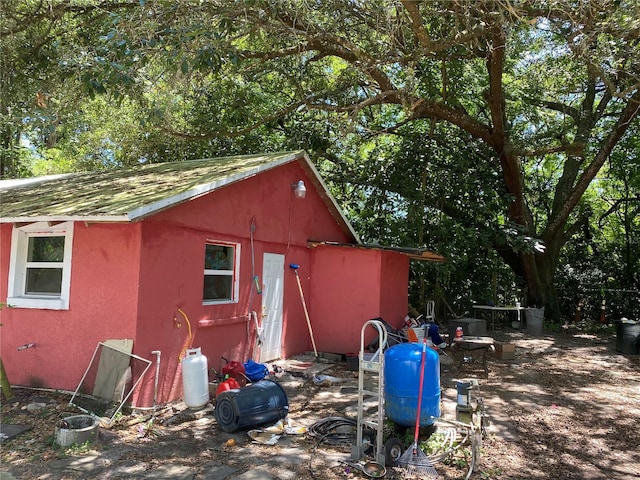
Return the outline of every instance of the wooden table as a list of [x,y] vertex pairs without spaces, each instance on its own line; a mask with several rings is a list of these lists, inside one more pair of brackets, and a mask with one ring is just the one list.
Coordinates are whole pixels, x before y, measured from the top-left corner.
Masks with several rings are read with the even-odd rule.
[[520,312],[525,308],[521,306],[501,306],[479,305],[473,305],[473,310],[481,310],[490,311],[491,315],[492,331],[495,332],[495,312],[502,312],[515,311],[517,314],[517,320],[519,323],[521,329],[522,329],[521,314]]
[[494,340],[492,337],[466,336],[455,338],[451,341],[451,352],[459,358],[461,368],[465,362],[465,353],[469,353],[473,358],[473,352],[480,352],[482,356],[482,366],[486,376],[488,376],[487,354],[494,344]]

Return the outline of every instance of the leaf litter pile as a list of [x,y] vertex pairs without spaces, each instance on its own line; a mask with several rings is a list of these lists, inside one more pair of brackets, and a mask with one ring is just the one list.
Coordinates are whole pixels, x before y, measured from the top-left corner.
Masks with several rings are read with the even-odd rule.
[[[640,356],[619,354],[616,350],[616,337],[610,330],[603,329],[595,333],[561,332],[533,338],[519,332],[497,332],[495,338],[516,344],[515,359],[502,361],[490,354],[488,361],[489,375],[485,376],[471,365],[458,364],[446,349],[443,355],[441,382],[444,402],[456,402],[455,379],[477,377],[490,422],[482,443],[479,461],[469,479],[628,479],[640,477]],[[246,432],[224,433],[218,427],[211,407],[195,413],[180,402],[162,406],[151,419],[149,413],[126,413],[107,428],[101,428],[96,442],[66,447],[57,446],[55,431],[63,418],[81,413],[69,404],[70,394],[42,389],[14,388],[15,398],[2,400],[2,425],[19,425],[28,429],[8,440],[3,437],[0,471],[9,472],[17,479],[150,478],[174,477],[198,479],[235,478],[250,470],[260,470],[265,479],[347,479],[367,478],[363,472],[342,462],[350,453],[349,435],[343,442],[328,442],[311,434],[284,436],[273,445],[253,443]],[[289,418],[296,425],[310,426],[330,417],[357,418],[357,372],[348,371],[344,362],[337,362],[324,371],[333,382],[317,382],[285,368],[276,381],[286,381],[290,408]],[[461,448],[435,465],[441,479],[467,479],[471,458],[469,449]],[[387,468],[386,479],[412,478],[403,469]],[[405,448],[410,447],[412,432],[405,432]],[[86,459],[92,460],[90,469],[78,467]]]

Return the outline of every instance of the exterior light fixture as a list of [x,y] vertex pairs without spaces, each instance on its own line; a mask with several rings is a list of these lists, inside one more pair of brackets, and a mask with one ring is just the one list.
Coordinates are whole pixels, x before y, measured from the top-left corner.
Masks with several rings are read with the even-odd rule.
[[299,180],[299,181],[292,184],[292,188],[295,196],[297,198],[303,199],[306,195],[306,191],[307,191],[304,183],[303,180]]

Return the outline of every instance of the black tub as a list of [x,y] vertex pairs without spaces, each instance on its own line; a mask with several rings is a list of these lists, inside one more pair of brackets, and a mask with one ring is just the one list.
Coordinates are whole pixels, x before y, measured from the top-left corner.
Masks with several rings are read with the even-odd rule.
[[274,423],[287,417],[289,405],[286,393],[280,384],[269,380],[263,380],[239,389],[227,390],[218,395],[216,400],[215,415],[219,427],[226,432],[232,432],[243,429],[247,429],[270,423]]

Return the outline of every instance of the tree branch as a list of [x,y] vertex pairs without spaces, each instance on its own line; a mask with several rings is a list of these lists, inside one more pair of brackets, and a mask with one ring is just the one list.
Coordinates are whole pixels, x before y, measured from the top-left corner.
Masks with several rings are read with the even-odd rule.
[[176,130],[167,125],[161,126],[162,131],[175,137],[190,140],[202,140],[225,137],[236,138],[247,134],[261,126],[282,117],[294,111],[301,106],[305,105],[305,101],[299,101],[291,104],[284,108],[277,111],[270,115],[261,118],[249,125],[241,129],[232,131],[217,131],[204,134],[195,134]]
[[505,98],[502,84],[503,78],[502,78],[505,54],[505,38],[504,31],[499,26],[494,27],[492,36],[493,44],[487,60],[487,68],[489,75],[489,81],[488,104],[490,110],[493,128],[494,140],[494,147],[500,152],[503,148],[506,142],[505,115]]
[[572,143],[559,145],[540,148],[535,150],[526,150],[517,152],[519,155],[527,157],[538,157],[555,153],[565,153],[568,155],[578,156],[583,155],[586,147],[584,143],[578,142],[574,142]]
[[493,141],[492,132],[490,127],[477,120],[468,114],[460,110],[448,106],[442,103],[427,99],[419,99],[411,106],[412,112],[410,120],[421,118],[427,118],[447,121],[460,128],[475,137],[481,139],[491,145]]
[[402,0],[402,4],[407,12],[410,23],[411,29],[418,42],[427,52],[431,52],[433,47],[431,38],[425,28],[422,20],[422,16],[419,10],[419,3],[412,0]]
[[528,101],[535,105],[549,109],[569,116],[577,123],[580,117],[580,113],[578,109],[562,103],[558,102],[551,101],[545,100],[541,100],[529,97]]
[[640,197],[632,197],[630,198],[623,198],[616,200],[612,206],[604,213],[600,217],[598,221],[598,226],[601,227],[603,222],[606,217],[612,214],[617,211],[622,204],[636,202],[640,202]]
[[4,11],[4,18],[10,18],[14,23],[3,22],[0,32],[0,38],[8,37],[25,31],[45,19],[52,23],[57,21],[61,21],[66,14],[71,13],[83,15],[98,11],[101,16],[104,12],[112,12],[124,9],[131,10],[138,7],[137,2],[100,2],[99,9],[94,5],[83,6],[75,3],[63,0],[58,3],[49,1],[39,0],[39,4],[29,11],[19,13],[15,10],[8,10]]
[[616,145],[628,129],[632,121],[640,115],[640,91],[637,91],[630,99],[612,130],[602,144],[601,148],[596,155],[591,163],[587,166],[563,204],[558,210],[556,215],[548,224],[543,233],[542,238],[546,240],[554,237],[566,222],[569,216],[588,187],[606,161]]

